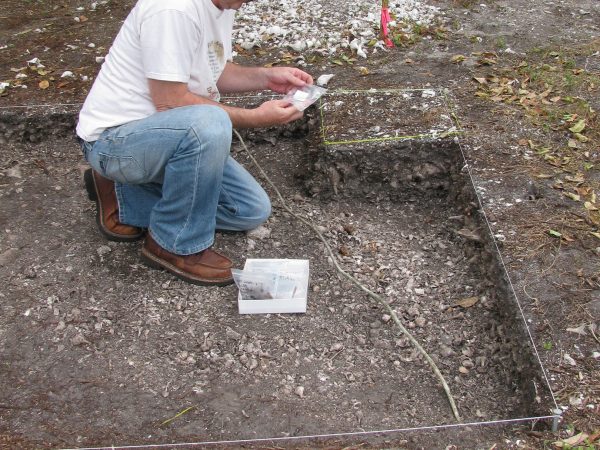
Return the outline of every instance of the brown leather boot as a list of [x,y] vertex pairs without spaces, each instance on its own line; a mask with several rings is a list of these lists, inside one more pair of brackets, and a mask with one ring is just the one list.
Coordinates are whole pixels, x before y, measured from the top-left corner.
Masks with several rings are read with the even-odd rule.
[[144,236],[145,232],[142,228],[123,224],[119,220],[118,204],[113,181],[102,176],[97,172],[92,169],[87,169],[84,174],[84,181],[88,195],[91,200],[96,202],[97,210],[96,220],[100,231],[108,240],[122,242],[129,242],[138,240]]
[[142,258],[146,264],[153,268],[164,269],[170,272],[179,278],[191,283],[201,285],[207,285],[225,286],[233,283],[233,279],[231,271],[232,266],[232,262],[226,257],[209,248],[197,253],[190,255],[180,255],[174,254],[160,247],[149,233],[142,249]]

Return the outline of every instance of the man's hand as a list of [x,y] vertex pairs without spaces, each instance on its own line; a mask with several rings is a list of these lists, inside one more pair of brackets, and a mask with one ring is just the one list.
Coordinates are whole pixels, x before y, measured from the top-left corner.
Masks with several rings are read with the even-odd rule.
[[297,68],[285,67],[273,67],[265,70],[266,82],[266,87],[272,91],[281,94],[285,94],[295,88],[301,88],[307,85],[313,85],[313,78],[307,73]]
[[255,126],[262,127],[287,124],[288,123],[300,119],[303,115],[303,113],[297,109],[287,100],[272,100],[263,103],[251,112],[254,114],[253,122]]
[[217,83],[217,86],[222,94],[237,93],[259,91],[268,89],[279,94],[285,94],[295,88],[302,88],[303,86],[313,84],[313,79],[309,74],[299,69],[290,67],[248,67],[228,62],[225,67]]

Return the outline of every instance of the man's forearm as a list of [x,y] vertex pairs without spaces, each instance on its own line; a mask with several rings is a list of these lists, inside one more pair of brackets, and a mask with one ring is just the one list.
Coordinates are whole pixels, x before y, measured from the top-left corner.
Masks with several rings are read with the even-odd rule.
[[262,126],[261,120],[256,110],[239,108],[225,105],[195,94],[189,91],[186,84],[169,82],[154,80],[148,80],[152,99],[155,106],[156,110],[160,112],[179,107],[204,104],[218,106],[225,110],[228,114],[234,127],[241,128],[248,128]]
[[267,84],[266,69],[261,67],[248,67],[228,62],[225,67],[217,83],[217,87],[221,93],[237,93],[262,90],[267,89]]

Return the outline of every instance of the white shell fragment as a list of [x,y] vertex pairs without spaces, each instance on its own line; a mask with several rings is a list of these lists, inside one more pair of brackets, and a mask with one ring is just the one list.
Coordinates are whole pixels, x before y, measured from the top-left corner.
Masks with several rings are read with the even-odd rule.
[[577,364],[576,362],[569,354],[565,353],[563,357],[564,361],[568,364],[572,366],[576,366]]
[[[335,55],[346,49],[351,49],[359,58],[367,58],[369,54],[387,48],[379,38],[379,31],[381,12],[381,3],[368,0],[359,0],[352,2],[318,2],[314,0],[264,0],[245,4],[238,14],[233,37],[234,43],[245,49],[251,49],[250,42],[255,48],[266,42],[271,46],[290,49],[298,53],[309,51],[326,56]],[[389,0],[389,11],[398,24],[403,20],[425,26],[432,24],[441,13],[438,8],[417,0]]]
[[316,83],[320,86],[326,86],[330,80],[334,77],[334,74],[323,74],[318,77]]

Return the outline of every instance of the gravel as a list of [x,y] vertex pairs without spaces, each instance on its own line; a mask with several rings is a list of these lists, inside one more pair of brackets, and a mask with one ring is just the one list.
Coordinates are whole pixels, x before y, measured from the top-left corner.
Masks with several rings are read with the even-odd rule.
[[[334,55],[342,51],[350,50],[364,58],[385,48],[384,43],[380,39],[379,29],[381,9],[381,4],[372,0],[346,1],[330,3],[313,0],[260,0],[245,5],[239,12],[234,33],[234,43],[246,50],[267,46],[276,46],[282,48],[282,52],[286,51],[319,53],[325,56]],[[396,20],[389,25],[393,27],[402,23],[407,27],[405,31],[410,31],[409,24],[432,25],[441,14],[439,8],[414,0],[390,1],[390,12]]]

